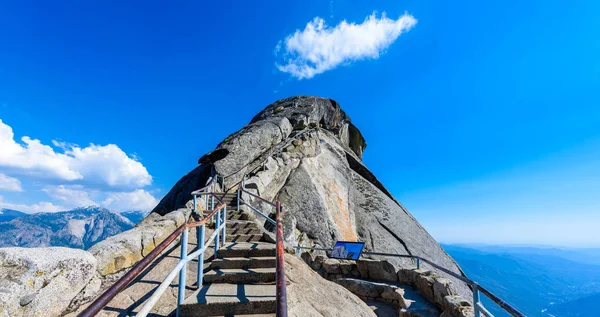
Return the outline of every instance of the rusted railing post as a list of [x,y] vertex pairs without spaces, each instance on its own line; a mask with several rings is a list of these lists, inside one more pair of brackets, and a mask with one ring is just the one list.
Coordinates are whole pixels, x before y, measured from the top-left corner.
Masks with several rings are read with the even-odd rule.
[[277,303],[276,312],[276,317],[287,317],[287,302],[286,287],[284,263],[283,229],[283,225],[281,219],[281,206],[279,200],[276,203],[276,221],[277,225],[276,238],[276,305]]

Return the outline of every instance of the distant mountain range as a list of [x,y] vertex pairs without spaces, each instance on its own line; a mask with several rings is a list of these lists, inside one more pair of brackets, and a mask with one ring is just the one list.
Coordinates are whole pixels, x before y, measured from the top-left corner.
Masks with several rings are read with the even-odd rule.
[[[598,305],[600,301],[600,265],[598,261],[599,249],[572,249],[541,247],[498,246],[480,245],[442,245],[447,252],[458,262],[468,276],[523,312],[527,316],[561,317],[590,316],[600,316]],[[495,316],[509,316],[496,306],[486,299],[484,303]]]
[[19,211],[8,209],[0,209],[0,222],[4,222],[13,220],[13,219],[17,218],[28,215],[24,213]]
[[15,210],[1,209],[0,234],[0,247],[9,247],[13,246],[32,247],[63,246],[67,247],[87,249],[96,243],[114,235],[132,228],[145,217],[145,213],[134,211],[119,213],[95,206],[77,208],[69,211],[49,213],[26,214]]

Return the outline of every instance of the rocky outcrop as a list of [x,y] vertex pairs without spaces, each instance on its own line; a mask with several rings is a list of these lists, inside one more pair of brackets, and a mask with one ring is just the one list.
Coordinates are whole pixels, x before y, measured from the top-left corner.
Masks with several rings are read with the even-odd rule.
[[0,249],[0,316],[59,316],[67,309],[71,301],[88,285],[97,283],[94,279],[97,264],[97,260],[89,253],[82,250],[58,247],[50,248],[6,248]]
[[[443,312],[444,316],[461,317],[468,317],[473,316],[473,308],[469,302],[457,294],[452,281],[432,271],[421,269],[401,269],[396,271],[393,265],[387,260],[361,260],[355,261],[332,259],[322,253],[316,254],[310,254],[304,251],[300,256],[309,266],[324,278],[335,282],[345,287],[365,301],[376,300],[395,305],[406,316],[420,315],[435,316],[437,311]],[[390,294],[394,292],[403,294],[409,291],[409,297],[399,298],[397,294]],[[396,291],[399,287],[402,291]],[[414,294],[413,290],[419,293]]]
[[309,267],[300,259],[287,253],[285,258],[288,307],[288,316],[307,317],[338,316],[375,316],[372,310],[359,298],[341,286],[322,278]]
[[[462,275],[457,264],[402,205],[398,203],[361,161],[362,154],[366,147],[365,140],[338,103],[330,99],[314,97],[293,97],[278,101],[268,106],[251,120],[249,125],[227,137],[216,148],[220,155],[209,155],[196,170],[207,170],[214,166],[217,173],[225,178],[225,187],[235,186],[246,174],[246,188],[270,200],[280,200],[283,207],[284,234],[287,244],[292,245],[331,247],[336,240],[363,241],[366,245],[365,250],[421,256]],[[193,189],[205,179],[200,179],[201,173],[193,171],[180,180],[155,209],[158,214],[177,209],[191,199],[190,191],[184,192],[182,188]],[[395,270],[414,267],[414,260],[394,258],[389,260]],[[471,298],[471,290],[463,283],[453,278],[453,286],[464,298]],[[270,208],[250,197],[243,197],[268,214]]]
[[191,171],[177,182],[175,185],[153,210],[151,214],[165,215],[181,208],[188,208],[193,197],[192,197],[191,192],[204,187],[211,176],[212,172],[212,166],[208,165],[201,165]]
[[398,309],[398,316],[403,316],[436,317],[440,316],[440,310],[421,295],[413,290],[411,286],[389,283],[375,282],[351,278],[341,278],[334,281],[343,286],[354,294],[358,296],[365,302],[377,301],[391,304]]
[[156,214],[151,215],[145,219],[137,226],[133,229],[111,237],[95,245],[88,250],[98,261],[97,271],[100,276],[105,278],[122,273],[133,266],[169,236],[173,231],[186,222],[192,211],[191,203],[187,208],[183,208],[172,212],[164,216],[160,216]]

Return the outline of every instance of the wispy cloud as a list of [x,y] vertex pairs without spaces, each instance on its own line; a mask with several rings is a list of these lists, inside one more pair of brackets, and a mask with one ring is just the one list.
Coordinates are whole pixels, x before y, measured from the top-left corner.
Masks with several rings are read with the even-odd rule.
[[12,177],[10,177],[1,173],[0,174],[0,191],[4,191],[23,192],[20,180],[16,178]]
[[67,210],[64,207],[55,205],[53,203],[44,201],[37,203],[29,205],[25,204],[17,204],[4,201],[4,197],[0,196],[0,209],[3,208],[16,210],[28,213],[49,212],[54,212]]
[[299,79],[306,79],[335,68],[340,65],[354,61],[369,59],[377,59],[402,33],[411,29],[418,22],[413,16],[406,13],[395,20],[388,18],[384,12],[379,19],[375,12],[359,24],[343,21],[335,27],[328,26],[322,18],[316,17],[306,25],[304,30],[298,30],[293,34],[288,36],[277,44],[275,51],[280,60],[276,65],[279,70]]
[[89,193],[81,186],[68,186],[61,185],[57,186],[49,186],[41,190],[54,199],[61,202],[61,204],[68,208],[84,207],[85,206],[97,205],[90,197]]
[[144,190],[139,189],[139,190],[128,192],[111,193],[102,203],[104,207],[121,211],[136,210],[146,211],[150,210],[156,206],[159,202],[153,195],[148,192]]

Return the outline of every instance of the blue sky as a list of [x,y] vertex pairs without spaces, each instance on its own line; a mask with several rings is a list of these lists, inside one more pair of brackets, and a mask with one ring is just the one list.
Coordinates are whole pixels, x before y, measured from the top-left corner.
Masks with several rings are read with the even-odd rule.
[[[511,1],[453,3],[422,1],[334,1],[236,2],[223,5],[186,1],[175,4],[162,1],[127,2],[5,1],[0,12],[0,160],[0,207],[34,211],[51,211],[92,203],[118,210],[151,208],[180,177],[196,166],[198,157],[214,148],[227,135],[248,123],[253,115],[277,99],[299,94],[325,96],[338,101],[365,135],[368,145],[363,161],[438,240],[445,242],[525,243],[600,247],[600,194],[600,58],[600,3],[593,1]],[[303,67],[290,71],[290,60]],[[345,20],[356,28],[339,26]],[[364,20],[375,14],[369,24]]]

